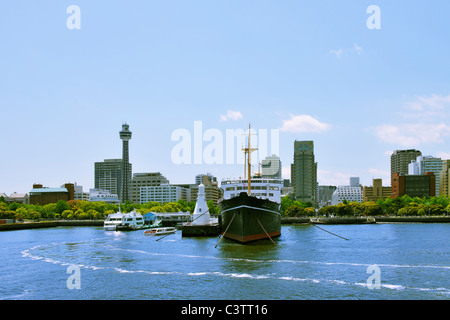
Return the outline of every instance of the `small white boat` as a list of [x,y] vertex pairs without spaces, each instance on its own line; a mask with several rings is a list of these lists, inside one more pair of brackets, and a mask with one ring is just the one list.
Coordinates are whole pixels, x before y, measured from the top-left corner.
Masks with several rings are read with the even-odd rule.
[[144,235],[149,235],[154,236],[165,235],[173,233],[174,233],[178,230],[174,227],[162,227],[160,228],[152,228],[144,231]]

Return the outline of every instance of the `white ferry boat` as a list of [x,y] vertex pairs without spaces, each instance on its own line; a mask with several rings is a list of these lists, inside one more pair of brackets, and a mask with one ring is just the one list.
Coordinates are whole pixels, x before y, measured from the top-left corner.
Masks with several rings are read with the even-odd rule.
[[110,231],[123,231],[144,229],[145,228],[143,216],[135,210],[129,213],[123,213],[119,211],[118,213],[110,214],[108,216],[104,222],[104,229]]

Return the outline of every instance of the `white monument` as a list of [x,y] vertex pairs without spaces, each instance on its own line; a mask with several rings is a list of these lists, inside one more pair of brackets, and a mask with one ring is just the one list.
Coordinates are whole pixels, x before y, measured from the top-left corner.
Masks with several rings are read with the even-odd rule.
[[206,199],[205,198],[205,186],[201,183],[198,188],[198,195],[196,204],[193,215],[192,221],[189,225],[207,225],[211,223],[211,220],[208,208]]

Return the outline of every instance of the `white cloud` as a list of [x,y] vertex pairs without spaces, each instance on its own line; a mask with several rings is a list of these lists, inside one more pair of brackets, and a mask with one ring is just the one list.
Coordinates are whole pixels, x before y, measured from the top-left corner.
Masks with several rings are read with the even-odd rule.
[[364,49],[357,44],[355,43],[353,43],[353,47],[351,48],[345,48],[345,50],[342,48],[340,48],[336,50],[330,50],[329,53],[336,56],[336,58],[340,59],[344,53],[344,50],[347,55],[351,55],[354,53],[356,53],[359,57],[364,51]]
[[444,137],[450,136],[450,127],[444,123],[440,123],[436,124],[432,123],[417,123],[415,124],[386,124],[376,127],[375,131],[379,139],[382,141],[407,147],[417,147],[422,143],[444,143]]
[[283,125],[280,129],[280,131],[295,133],[308,132],[320,132],[328,130],[331,126],[330,124],[324,123],[308,115],[291,115],[290,114],[291,118],[283,121]]
[[238,120],[244,117],[243,116],[239,111],[228,110],[226,114],[226,115],[221,114],[220,116],[220,120],[221,122],[225,122],[231,120]]
[[436,155],[436,157],[442,158],[443,160],[450,159],[450,152],[438,152]]
[[333,186],[349,185],[350,183],[350,177],[356,176],[349,173],[337,172],[327,171],[329,170],[318,169],[317,172],[317,179],[319,183],[319,185],[335,185]]
[[340,48],[337,50],[329,50],[331,51],[328,53],[333,54],[338,58],[341,58],[343,51],[343,50],[344,49]]
[[373,168],[371,168],[367,171],[371,174],[372,174],[374,179],[380,178],[384,181],[385,180],[390,180],[390,173],[389,171]]
[[406,102],[403,109],[399,114],[405,118],[419,118],[423,121],[424,120],[432,120],[437,118],[435,117],[445,117],[449,116],[450,108],[450,95],[446,96],[434,94],[428,97],[424,96],[417,96],[414,100]]
[[356,52],[357,55],[361,55],[363,53],[364,49],[355,43],[354,42],[354,47],[353,47]]

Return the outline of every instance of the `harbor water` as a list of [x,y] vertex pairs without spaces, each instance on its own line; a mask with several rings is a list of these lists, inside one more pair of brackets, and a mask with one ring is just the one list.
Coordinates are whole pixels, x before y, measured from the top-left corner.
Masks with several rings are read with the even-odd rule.
[[182,237],[180,231],[161,239],[142,235],[144,231],[122,232],[105,231],[100,227],[62,227],[1,232],[0,275],[0,300],[67,299],[163,299],[230,300],[355,299],[450,300],[450,224],[398,224],[349,225],[325,225],[325,229],[348,240],[337,237],[311,225],[282,225],[282,236],[275,239],[276,246],[266,239],[243,245],[224,238],[217,247],[218,237],[190,238]]

